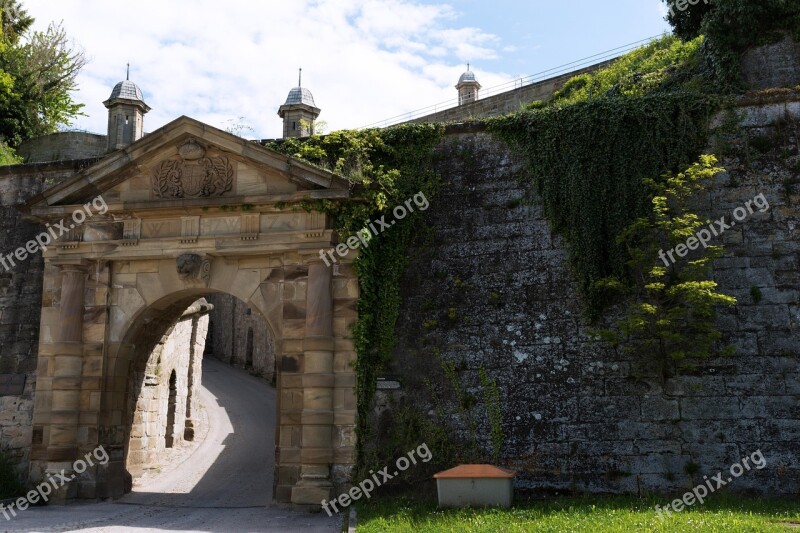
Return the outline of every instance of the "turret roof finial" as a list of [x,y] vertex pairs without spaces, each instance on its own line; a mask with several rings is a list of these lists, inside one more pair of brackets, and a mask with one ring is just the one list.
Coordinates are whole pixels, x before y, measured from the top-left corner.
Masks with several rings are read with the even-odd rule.
[[298,86],[298,87],[302,87],[302,68],[299,68]]
[[127,64],[126,79],[128,81],[129,81],[130,65],[129,61]]

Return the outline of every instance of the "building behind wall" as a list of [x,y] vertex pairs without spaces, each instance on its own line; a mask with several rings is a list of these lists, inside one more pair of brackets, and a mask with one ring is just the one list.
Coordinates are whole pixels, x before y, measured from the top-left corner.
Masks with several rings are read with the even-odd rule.
[[213,304],[214,308],[210,315],[209,338],[206,349],[208,354],[222,361],[244,369],[261,376],[271,383],[275,384],[276,374],[276,349],[274,339],[262,317],[235,297],[225,294],[213,294],[206,299]]

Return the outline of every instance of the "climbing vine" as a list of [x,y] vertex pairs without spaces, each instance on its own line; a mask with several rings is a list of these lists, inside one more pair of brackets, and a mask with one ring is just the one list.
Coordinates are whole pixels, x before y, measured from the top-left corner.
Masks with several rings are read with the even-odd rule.
[[665,375],[673,361],[685,368],[714,353],[729,353],[729,349],[718,345],[722,337],[714,322],[716,307],[734,304],[736,300],[718,292],[710,274],[710,263],[721,251],[711,245],[682,264],[660,265],[658,252],[687,239],[704,223],[687,208],[694,192],[708,184],[720,171],[713,156],[699,156],[707,145],[710,117],[724,105],[727,86],[708,73],[702,58],[703,36],[684,42],[675,37],[664,37],[625,56],[605,69],[573,78],[548,101],[535,103],[523,112],[490,121],[490,129],[527,159],[529,176],[554,230],[565,237],[590,319],[597,320],[606,309],[615,304],[622,318],[613,328],[596,330],[599,335],[616,346],[625,343],[626,350],[656,356]]
[[569,246],[571,261],[586,299],[589,316],[597,317],[604,306],[604,296],[593,289],[595,281],[609,277],[624,278],[626,255],[617,238],[633,221],[646,215],[652,195],[643,179],[675,171],[695,160],[706,143],[709,117],[716,107],[715,101],[692,91],[634,97],[603,97],[562,107],[557,105],[527,111],[493,120],[490,125],[492,131],[527,158],[530,178],[543,203],[545,212],[555,231],[564,235]]
[[[332,216],[340,236],[345,238],[363,228],[369,220],[374,220],[421,191],[430,202],[439,190],[440,180],[434,169],[435,148],[444,132],[442,125],[402,125],[384,130],[338,131],[325,136],[314,136],[305,140],[289,139],[273,143],[269,147],[301,158],[346,177],[353,185],[353,199],[344,202],[320,201],[303,203],[303,207],[322,211]],[[421,212],[417,211],[371,241],[369,247],[361,250],[354,266],[359,279],[358,320],[353,332],[354,343],[357,356],[357,463],[362,464],[364,443],[370,438],[369,414],[376,389],[377,377],[389,359],[395,344],[395,328],[401,304],[400,281],[412,256],[411,244],[424,228]]]

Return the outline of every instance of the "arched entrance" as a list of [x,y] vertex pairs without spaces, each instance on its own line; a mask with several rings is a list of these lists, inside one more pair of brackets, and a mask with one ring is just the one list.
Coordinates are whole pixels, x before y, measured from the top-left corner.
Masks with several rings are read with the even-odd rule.
[[[316,507],[337,485],[345,483],[353,461],[355,409],[354,351],[349,329],[356,320],[357,280],[346,264],[336,275],[320,260],[319,249],[329,249],[335,241],[327,217],[323,213],[305,211],[293,205],[302,200],[347,198],[350,186],[341,178],[184,117],[112,154],[26,204],[32,218],[54,226],[77,222],[45,251],[45,274],[34,422],[31,479],[38,480],[50,472],[70,471],[72,462],[102,445],[112,459],[66,485],[58,497],[119,497],[129,486],[124,454],[133,416],[125,399],[131,378],[142,358],[194,300],[212,293],[229,293],[263,316],[274,336],[277,365],[276,501]],[[84,211],[82,223],[72,213]]]

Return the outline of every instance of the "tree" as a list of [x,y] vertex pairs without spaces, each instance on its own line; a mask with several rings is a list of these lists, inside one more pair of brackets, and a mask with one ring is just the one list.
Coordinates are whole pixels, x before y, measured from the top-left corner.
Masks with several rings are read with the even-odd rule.
[[34,21],[34,18],[30,16],[18,1],[14,0],[0,0],[0,9],[3,13],[2,22],[2,32],[8,43],[14,44],[18,43],[22,35],[28,32]]
[[745,51],[752,47],[777,42],[788,33],[800,42],[800,2],[796,0],[690,0],[664,0],[669,10],[667,20],[673,27],[676,34],[686,41],[703,34],[706,39],[704,52],[707,60],[721,82],[734,88],[739,88],[741,82],[740,60]]
[[666,19],[674,29],[674,33],[686,41],[692,40],[701,34],[701,26],[704,18],[714,7],[713,0],[705,0],[698,2],[693,5],[675,0],[663,0],[667,6],[668,12]]
[[622,296],[623,317],[614,328],[596,331],[601,337],[615,345],[624,344],[625,350],[648,357],[655,357],[664,376],[671,362],[690,368],[699,360],[718,354],[732,354],[732,348],[718,346],[722,336],[715,323],[717,308],[735,305],[737,299],[719,292],[711,276],[711,262],[722,255],[722,245],[708,245],[714,236],[707,226],[708,222],[689,209],[690,199],[723,170],[713,155],[701,155],[699,161],[676,175],[665,175],[659,180],[644,180],[653,189],[652,212],[646,217],[639,218],[618,237],[618,243],[624,245],[629,258],[626,267],[634,284],[626,286],[617,278],[606,278],[595,283],[595,288],[609,295]]
[[46,31],[29,31],[33,20],[15,0],[0,0],[3,20],[2,48],[0,52],[0,69],[12,82],[10,90],[0,95],[0,140],[13,147],[30,138],[57,131],[60,126],[70,124],[72,119],[80,115],[82,106],[72,99],[71,92],[77,88],[76,77],[87,62],[82,51],[74,49],[63,27],[59,24],[50,24]]

